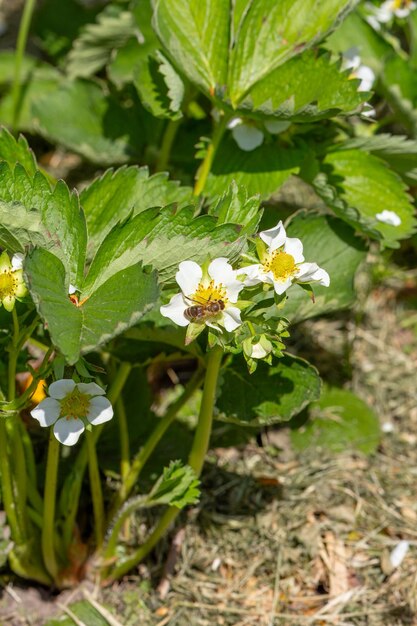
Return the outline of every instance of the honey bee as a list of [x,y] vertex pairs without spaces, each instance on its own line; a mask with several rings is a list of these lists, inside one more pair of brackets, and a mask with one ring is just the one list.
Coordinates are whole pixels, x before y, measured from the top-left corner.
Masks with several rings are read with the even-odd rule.
[[225,309],[225,305],[222,299],[213,300],[207,300],[206,303],[202,304],[199,302],[190,298],[186,298],[191,302],[195,302],[196,303],[185,309],[184,314],[187,319],[191,322],[200,322],[210,317],[213,317]]

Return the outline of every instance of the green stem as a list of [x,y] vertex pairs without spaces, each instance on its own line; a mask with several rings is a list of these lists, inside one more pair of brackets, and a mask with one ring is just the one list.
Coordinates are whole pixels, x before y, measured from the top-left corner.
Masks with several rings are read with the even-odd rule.
[[13,112],[12,127],[14,132],[17,130],[19,119],[21,103],[21,73],[23,58],[25,51],[32,17],[36,4],[36,0],[26,0],[20,25],[17,41],[15,63],[12,91]]
[[104,508],[102,491],[97,456],[93,433],[87,430],[86,435],[87,444],[91,494],[93,503],[94,523],[96,542],[97,547],[101,546],[104,535]]
[[[223,353],[221,346],[215,346],[208,354],[205,380],[198,422],[188,461],[189,465],[193,468],[199,477],[209,445],[217,384]],[[180,509],[171,506],[164,514],[151,534],[142,546],[135,551],[131,556],[113,569],[110,579],[115,580],[125,574],[146,557],[179,514]]]
[[46,570],[56,582],[58,574],[58,567],[56,559],[54,543],[55,543],[55,508],[58,464],[59,460],[60,445],[51,428],[50,431],[48,453],[46,471],[44,497],[43,527],[42,530],[42,552]]
[[211,142],[207,149],[206,155],[197,172],[194,190],[194,195],[199,196],[204,190],[212,165],[217,150],[226,128],[228,122],[230,118],[223,114],[219,122],[214,131]]
[[[126,500],[137,481],[144,466],[165,433],[176,417],[179,411],[199,387],[203,378],[204,369],[199,367],[190,380],[177,400],[171,404],[165,415],[160,421],[146,442],[133,459],[129,473],[124,480],[119,491],[113,501],[109,516],[109,520],[113,520],[114,516],[118,514],[120,508]],[[113,526],[107,541],[105,556],[109,558],[114,555],[117,543],[119,529],[126,516],[122,516],[121,523]]]
[[18,522],[17,510],[14,499],[9,457],[7,446],[7,432],[5,418],[0,415],[0,464],[1,476],[2,496],[4,508],[11,531],[13,541],[18,545],[23,543],[24,539],[20,524]]
[[115,405],[115,410],[119,426],[119,433],[121,454],[120,469],[122,482],[125,479],[129,472],[130,468],[130,449],[129,432],[125,407],[122,396],[120,396]]
[[179,120],[169,120],[165,128],[160,151],[155,167],[156,171],[165,171],[167,167],[170,157],[173,143],[177,134],[179,128],[182,120],[178,119]]
[[[77,513],[83,478],[86,468],[88,460],[87,443],[84,441],[79,453],[75,460],[62,488],[60,502],[60,514],[65,517],[63,528],[63,539],[64,545],[68,547],[72,538],[76,515]],[[127,363],[121,363],[107,393],[107,397],[114,406],[117,401],[127,380],[132,368],[131,364]],[[98,441],[104,425],[102,425],[94,428],[92,435],[95,444]]]

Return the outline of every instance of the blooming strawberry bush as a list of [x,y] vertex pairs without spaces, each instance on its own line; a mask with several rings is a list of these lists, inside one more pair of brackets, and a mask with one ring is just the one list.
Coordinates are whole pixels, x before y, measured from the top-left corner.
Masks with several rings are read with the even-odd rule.
[[[0,134],[0,319],[5,363],[1,369],[0,463],[2,500],[13,543],[8,555],[10,569],[20,576],[59,587],[75,584],[86,571],[95,570],[104,582],[120,578],[147,556],[184,507],[199,500],[199,478],[210,442],[213,419],[222,421],[230,430],[248,428],[253,434],[266,425],[285,423],[310,405],[320,407],[321,382],[315,366],[285,350],[292,325],[309,318],[348,308],[355,303],[354,277],[369,250],[394,249],[416,232],[415,210],[410,190],[417,182],[416,63],[417,12],[413,2],[356,3],[352,0],[126,0],[88,5],[80,0],[46,0],[35,14],[32,0],[26,0],[18,51],[0,54],[0,78],[3,88],[0,117],[5,125]],[[28,145],[41,140],[76,153],[100,172],[74,190],[47,173]],[[131,547],[121,532],[132,513],[158,505],[166,508],[141,545]],[[189,378],[174,377],[175,388],[162,415],[157,415],[149,383],[156,374],[180,368]],[[365,406],[364,421],[368,437],[362,449],[372,451],[379,440],[376,418]],[[176,420],[191,399],[200,405],[192,425]],[[23,53],[29,21],[40,53],[37,57]],[[297,197],[284,205],[276,196],[290,179]],[[141,480],[151,458],[161,472],[156,481]],[[313,202],[300,200],[306,187]],[[16,374],[27,381],[17,389]]]

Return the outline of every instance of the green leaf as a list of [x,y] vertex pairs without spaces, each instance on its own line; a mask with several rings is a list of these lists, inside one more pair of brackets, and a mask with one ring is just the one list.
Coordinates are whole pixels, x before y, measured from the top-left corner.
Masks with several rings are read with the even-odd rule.
[[81,623],[90,626],[109,626],[109,622],[94,608],[91,605],[88,601],[84,600],[70,605],[69,608],[74,616],[75,615],[78,621],[76,622],[70,617],[65,614],[60,617],[49,620],[43,626],[80,626]]
[[68,56],[66,70],[70,78],[93,76],[96,72],[106,65],[110,59],[114,49],[120,48],[127,42],[129,38],[135,35],[136,25],[132,13],[114,4],[109,4],[96,18],[96,22],[84,26],[78,38],[74,41],[72,49]]
[[[330,166],[327,182],[322,188],[319,180],[316,188],[319,194],[333,209],[338,215],[360,230],[372,236],[383,239],[384,245],[388,247],[398,247],[398,241],[407,238],[415,231],[416,223],[414,216],[415,210],[406,191],[406,187],[399,176],[388,167],[386,163],[377,157],[358,150],[348,150],[331,153],[325,159],[323,164]],[[376,215],[385,209],[393,211],[400,217],[402,223],[398,226],[394,226],[380,222],[376,219]],[[336,193],[332,196],[325,194],[330,185]]]
[[298,56],[279,67],[256,85],[239,105],[238,109],[243,113],[267,116],[273,116],[279,119],[298,121],[312,121],[335,115],[340,112],[348,113],[356,110],[363,103],[367,96],[357,91],[360,81],[348,79],[350,72],[340,72],[340,62],[332,62],[329,54],[310,51]]
[[162,0],[154,0],[154,25],[159,37],[169,52],[172,59],[175,63],[189,79],[207,93],[219,86],[227,85],[227,69],[229,42],[230,14],[230,0]]
[[244,151],[239,149],[233,138],[229,134],[221,143],[216,155],[206,186],[205,191],[209,196],[214,197],[223,193],[225,188],[229,187],[234,182],[240,186],[246,186],[249,195],[260,194],[263,199],[269,198],[293,173],[298,173],[303,157],[301,151],[292,148],[277,146],[276,143],[265,144],[252,151]]
[[372,154],[381,158],[388,163],[391,168],[403,177],[406,183],[410,185],[415,185],[417,181],[417,141],[408,139],[406,136],[400,135],[381,134],[368,137],[358,137],[348,140],[340,145],[340,150],[346,150],[359,149]]
[[288,224],[287,233],[290,237],[296,237],[302,240],[304,251],[304,255],[307,262],[315,262],[330,274],[330,287],[312,285],[316,303],[312,302],[308,294],[298,285],[292,286],[287,292],[288,298],[281,313],[293,323],[315,316],[349,307],[356,299],[354,287],[354,277],[360,263],[366,258],[366,247],[363,241],[355,236],[353,229],[341,220],[328,216],[317,215],[306,211],[298,213]]
[[262,211],[260,208],[260,196],[248,197],[247,187],[239,186],[233,181],[229,187],[211,208],[210,214],[217,216],[217,224],[233,223],[243,225],[241,234],[251,235],[255,233],[260,220],[262,216]]
[[234,358],[231,366],[227,368],[223,376],[221,389],[216,405],[220,413],[219,417],[222,421],[226,421],[241,425],[254,427],[288,421],[293,416],[298,413],[308,404],[320,396],[321,383],[316,369],[304,360],[290,355],[286,355],[278,361],[277,365],[271,367],[261,361],[253,374],[248,374],[246,362],[241,356]]
[[154,56],[150,56],[143,62],[139,64],[134,83],[144,105],[154,116],[163,118],[178,119],[182,118],[181,107],[184,94],[184,84],[181,78],[165,56],[157,50]]
[[71,193],[63,181],[59,181],[52,190],[45,176],[38,171],[33,176],[29,176],[24,168],[19,164],[12,170],[4,161],[0,166],[0,196],[2,200],[0,211],[0,218],[3,234],[7,231],[15,238],[19,245],[18,249],[22,251],[29,245],[40,245],[49,250],[59,257],[65,266],[71,283],[78,286],[83,278],[87,232],[84,216],[80,208],[77,193]]
[[243,17],[232,51],[229,70],[230,97],[233,107],[241,102],[253,90],[254,86],[264,79],[285,62],[323,39],[326,34],[336,25],[353,6],[353,2],[342,0],[328,0],[321,2],[314,0],[283,0],[276,2],[269,0],[256,0],[247,3],[248,8]]
[[139,168],[134,166],[105,171],[101,177],[95,180],[81,192],[80,200],[85,212],[90,239],[89,246],[90,253],[104,238],[116,223],[124,220],[130,215],[134,216],[151,207],[161,207],[176,202],[180,206],[192,203],[192,189],[187,187],[180,187],[178,182],[168,180],[168,173],[159,173],[149,177],[148,167]]
[[[41,99],[47,100],[57,90],[61,80],[61,75],[56,69],[49,65],[45,64],[40,64],[27,74],[22,76],[22,80],[21,97],[18,109],[19,113],[18,122],[18,126],[19,130],[33,133],[37,132],[37,120],[34,114],[34,109],[37,103]],[[0,104],[0,118],[4,124],[12,127],[14,116],[14,102],[11,90],[2,97]]]
[[160,45],[155,32],[152,26],[152,15],[151,0],[136,0],[130,9],[136,22],[137,29],[141,34],[137,37],[131,38],[119,49],[113,51],[111,60],[107,68],[107,72],[110,79],[119,87],[128,82],[133,82],[138,64],[146,60],[147,56],[154,54]]
[[154,22],[157,33],[174,63],[192,82],[208,95],[230,103],[234,109],[246,98],[257,85],[284,63],[317,43],[335,26],[355,4],[349,0],[328,0],[319,3],[315,0],[282,0],[278,3],[271,0],[249,0],[237,3],[224,0],[154,0]]
[[193,219],[194,208],[186,208],[176,211],[172,206],[161,209],[149,209],[122,223],[115,226],[103,242],[92,262],[84,287],[87,294],[104,280],[108,273],[140,260],[146,265],[150,265],[157,269],[162,281],[173,281],[180,262],[189,259],[202,263],[209,253],[213,258],[223,255],[235,260],[245,246],[245,238],[240,236],[239,225],[227,224],[217,226],[215,218],[205,215]]
[[398,119],[413,136],[417,138],[417,83],[415,79],[415,70],[410,64],[408,60],[396,55],[392,54],[385,62],[384,70],[381,76],[381,82],[384,94],[388,102],[393,109]]
[[291,436],[294,447],[301,451],[309,447],[320,448],[337,452],[342,452],[347,449],[359,450],[367,454],[375,452],[380,440],[380,428],[378,418],[370,407],[362,400],[350,391],[335,388],[325,390],[319,401],[310,406],[310,418],[304,426],[297,430],[292,431]]
[[2,127],[0,130],[0,161],[6,161],[12,169],[19,162],[29,175],[34,175],[37,169],[36,159],[34,154],[30,148],[24,136],[22,134],[16,140],[7,129]]
[[200,482],[194,470],[189,465],[183,466],[181,461],[172,461],[168,468],[164,469],[163,474],[158,480],[147,497],[146,500],[147,505],[167,504],[181,509],[188,505],[195,504],[199,499],[200,493],[199,486]]
[[80,355],[94,350],[139,321],[147,311],[151,309],[158,298],[159,292],[155,273],[145,273],[140,262],[114,274],[105,282],[99,286],[81,306],[75,306],[68,297],[69,282],[63,265],[59,259],[49,252],[38,247],[28,255],[25,265],[26,280],[40,316],[47,324],[52,341],[64,356],[69,364],[77,363]]
[[143,130],[145,121],[142,116],[142,110],[132,89],[126,96],[126,101],[122,102],[112,95],[107,94],[97,83],[81,80],[70,82],[64,82],[60,87],[46,97],[38,98],[34,104],[34,111],[38,121],[39,131],[48,139],[64,146],[101,165],[126,162],[139,157],[146,138]]

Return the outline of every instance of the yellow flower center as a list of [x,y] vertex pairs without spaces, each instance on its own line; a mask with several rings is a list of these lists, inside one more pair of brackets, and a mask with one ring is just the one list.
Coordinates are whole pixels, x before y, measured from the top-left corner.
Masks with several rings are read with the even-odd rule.
[[272,271],[275,279],[279,281],[284,281],[296,274],[298,268],[296,264],[293,256],[281,250],[278,250],[272,253],[263,265],[265,272]]
[[195,292],[190,298],[194,304],[205,305],[210,302],[221,300],[226,306],[227,300],[227,295],[225,287],[221,283],[217,284],[212,280],[207,284],[200,283],[197,288]]
[[86,418],[90,407],[91,396],[82,393],[76,388],[60,401],[61,408],[60,417],[65,417],[68,419]]
[[0,301],[9,296],[14,297],[18,284],[18,280],[13,276],[13,272],[9,270],[4,270],[0,275]]
[[412,0],[393,0],[392,4],[392,8],[393,10],[404,9],[408,8],[410,5]]

